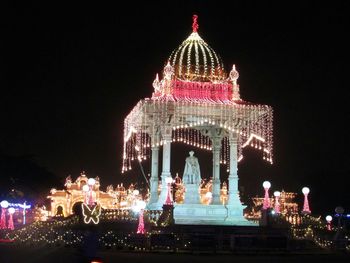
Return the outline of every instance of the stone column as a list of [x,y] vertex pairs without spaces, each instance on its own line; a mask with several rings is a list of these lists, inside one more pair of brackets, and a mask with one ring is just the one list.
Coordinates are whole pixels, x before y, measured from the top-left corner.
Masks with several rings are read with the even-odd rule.
[[162,176],[170,176],[170,164],[171,158],[170,160],[171,154],[171,144],[172,140],[171,137],[165,136],[167,137],[163,137],[163,152],[162,169]]
[[161,176],[162,182],[161,193],[159,197],[158,204],[158,208],[162,207],[166,199],[168,187],[164,178],[171,177],[170,167],[171,155],[172,130],[171,127],[166,127],[162,133],[163,143],[163,153],[162,168],[162,172]]
[[212,203],[210,204],[221,204],[220,199],[220,160],[221,140],[221,136],[213,136],[212,138],[212,142],[213,148],[212,146],[213,158],[213,176],[212,195]]
[[229,133],[230,155],[230,170],[228,179],[229,187],[229,193],[228,202],[226,206],[228,214],[227,219],[226,217],[226,222],[230,222],[234,225],[256,225],[244,218],[244,209],[247,207],[241,203],[239,195],[238,186],[238,168],[237,164],[238,160],[238,141],[236,133]]
[[150,188],[150,197],[149,202],[147,205],[148,209],[150,209],[155,208],[155,207],[158,201],[158,184],[159,180],[158,176],[159,158],[159,146],[154,146],[150,149],[152,150],[151,169]]
[[229,192],[228,205],[241,205],[241,203],[239,199],[238,182],[238,166],[237,153],[238,155],[237,146],[238,142],[237,140],[237,136],[235,133],[231,133],[229,137],[230,153],[230,160],[229,175],[228,179],[229,187]]

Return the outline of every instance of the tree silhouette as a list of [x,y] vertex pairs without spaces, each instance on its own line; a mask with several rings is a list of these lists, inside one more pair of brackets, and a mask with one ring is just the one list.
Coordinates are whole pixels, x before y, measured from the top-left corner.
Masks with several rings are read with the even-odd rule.
[[38,164],[33,156],[16,156],[0,155],[0,196],[1,200],[6,199],[10,201],[21,202],[23,201],[32,202],[44,201],[49,191],[53,186],[58,184],[60,180],[52,173]]

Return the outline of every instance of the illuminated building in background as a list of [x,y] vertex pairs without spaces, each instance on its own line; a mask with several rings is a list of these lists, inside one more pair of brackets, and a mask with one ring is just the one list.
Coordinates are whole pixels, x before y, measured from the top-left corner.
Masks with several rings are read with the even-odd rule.
[[[141,99],[124,120],[124,144],[122,173],[131,170],[132,164],[151,159],[150,197],[147,206],[147,210],[161,210],[167,195],[167,187],[166,178],[172,177],[170,164],[172,143],[178,142],[212,152],[213,160],[211,201],[209,205],[197,204],[176,204],[174,210],[175,223],[234,225],[244,225],[249,223],[243,216],[243,211],[245,207],[240,200],[238,188],[238,162],[243,158],[242,149],[249,146],[261,151],[263,159],[271,163],[273,159],[272,126],[273,112],[270,106],[251,103],[243,100],[240,96],[240,88],[237,82],[239,74],[234,64],[228,74],[220,57],[201,37],[198,33],[198,17],[194,15],[193,20],[192,33],[179,47],[172,52],[164,68],[161,79],[157,74],[153,84],[154,91],[151,98]],[[224,206],[221,202],[221,190],[220,165],[226,165],[228,175],[228,196]],[[159,171],[159,152],[162,148],[162,171]],[[159,174],[161,178],[161,186],[159,195]]]
[[[295,200],[297,194],[292,192],[285,192],[283,189],[279,194],[278,200],[279,204],[279,214],[286,217],[286,220],[293,224],[297,224],[300,220],[298,212],[299,211],[299,207]],[[265,197],[254,197],[253,199],[252,197],[253,206],[252,206],[250,211],[249,212],[248,211],[246,216],[251,219],[254,220],[259,220],[261,217],[261,210],[263,206],[264,201]],[[275,201],[276,199],[271,196],[269,199],[270,206],[274,207],[276,206]]]
[[88,186],[88,181],[89,179],[84,172],[73,182],[71,176],[67,176],[65,183],[65,189],[61,190],[51,189],[50,194],[48,197],[51,201],[51,207],[50,216],[61,216],[65,217],[74,214],[74,210],[77,205],[81,205],[83,202],[87,203],[92,200],[98,202],[103,209],[130,209],[136,199],[142,199],[139,193],[135,196],[135,189],[133,183],[126,189],[122,184],[118,184],[115,188],[110,184],[105,191],[100,190],[100,180],[98,177],[94,178],[95,182],[93,185]]

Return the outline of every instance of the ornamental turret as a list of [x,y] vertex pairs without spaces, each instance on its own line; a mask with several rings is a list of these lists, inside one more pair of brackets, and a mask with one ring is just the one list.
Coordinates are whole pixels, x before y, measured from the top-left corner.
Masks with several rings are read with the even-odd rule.
[[234,63],[232,69],[230,72],[229,77],[232,82],[233,88],[232,99],[234,100],[238,100],[240,99],[240,95],[239,86],[237,83],[237,79],[239,78],[239,74],[236,68]]

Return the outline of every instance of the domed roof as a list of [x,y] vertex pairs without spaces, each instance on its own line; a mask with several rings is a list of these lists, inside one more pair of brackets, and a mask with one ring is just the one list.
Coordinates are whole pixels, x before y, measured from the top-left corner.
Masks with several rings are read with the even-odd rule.
[[169,61],[174,68],[176,77],[183,80],[196,81],[209,81],[222,80],[226,79],[223,63],[219,55],[201,38],[197,32],[198,27],[196,14],[193,17],[193,31],[189,37],[176,49],[170,54]]

